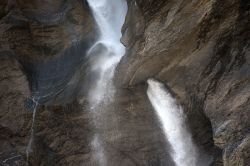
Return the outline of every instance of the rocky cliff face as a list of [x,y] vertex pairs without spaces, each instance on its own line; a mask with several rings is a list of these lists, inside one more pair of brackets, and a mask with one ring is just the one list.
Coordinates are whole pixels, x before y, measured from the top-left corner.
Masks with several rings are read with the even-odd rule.
[[22,67],[16,60],[6,57],[1,56],[0,59],[0,92],[0,102],[1,106],[0,111],[0,159],[1,165],[7,164],[12,165],[21,165],[25,164],[25,159],[23,154],[25,154],[26,142],[28,139],[28,135],[30,127],[29,119],[31,118],[27,110],[24,105],[26,98],[30,94],[28,81],[25,75],[22,71]]
[[[23,165],[27,164],[25,156],[26,147],[29,141],[32,118],[32,110],[35,104],[31,102],[32,98],[39,102],[39,110],[45,110],[40,105],[66,105],[72,103],[77,97],[77,92],[81,86],[81,81],[79,75],[79,70],[84,65],[86,52],[95,40],[97,32],[95,27],[95,23],[86,1],[80,1],[76,0],[70,1],[57,0],[53,1],[27,0],[4,0],[0,2],[0,86],[0,143],[0,165]],[[33,158],[32,152],[30,164],[36,165],[38,158]],[[41,151],[44,149],[39,147]],[[34,147],[33,152],[36,151]]]
[[[118,67],[115,80],[118,87],[132,87],[143,82],[148,78],[153,77],[165,83],[173,91],[188,113],[190,122],[189,124],[198,143],[203,146],[206,151],[212,151],[212,144],[222,150],[223,160],[223,165],[247,165],[250,159],[249,154],[249,138],[250,120],[249,112],[250,106],[249,102],[250,96],[250,68],[249,39],[250,35],[249,30],[250,27],[249,2],[244,0],[240,1],[222,1],[218,0],[212,1],[197,1],[193,0],[181,1],[150,1],[128,0],[129,10],[123,30],[123,36],[122,41],[127,48],[127,52]],[[216,153],[220,153],[217,148]]]
[[24,70],[27,74],[30,83],[30,87],[34,97],[41,103],[70,103],[72,98],[75,98],[75,94],[79,80],[73,80],[70,85],[68,84],[75,72],[86,60],[84,59],[86,51],[95,40],[96,32],[94,21],[86,1],[80,1],[76,0],[72,1],[64,1],[60,0],[43,2],[38,0],[34,1],[24,0],[26,1],[6,1],[6,5],[3,0],[2,5],[2,9],[5,13],[2,14],[1,23],[1,52],[4,54],[9,54],[15,57],[23,66]]
[[146,96],[146,79],[153,77],[163,82],[168,86],[184,109],[188,116],[187,123],[191,130],[195,142],[200,148],[202,153],[212,157],[213,165],[244,166],[250,164],[250,114],[250,51],[249,47],[250,9],[248,0],[201,0],[127,0],[129,8],[125,24],[122,30],[123,36],[121,40],[127,49],[126,54],[118,66],[114,80],[117,88],[114,104],[102,105],[103,112],[90,113],[86,97],[81,91],[86,73],[86,51],[95,40],[97,32],[94,21],[86,1],[74,0],[70,1],[56,0],[51,1],[29,0],[5,0],[0,2],[0,165],[27,165],[25,158],[25,150],[30,137],[30,132],[32,113],[28,110],[32,107],[27,100],[33,97],[40,103],[36,118],[34,140],[30,156],[29,165],[99,165],[101,155],[105,156],[101,162],[108,162],[109,166],[158,165],[174,165],[168,153],[170,147],[165,142],[159,125]]

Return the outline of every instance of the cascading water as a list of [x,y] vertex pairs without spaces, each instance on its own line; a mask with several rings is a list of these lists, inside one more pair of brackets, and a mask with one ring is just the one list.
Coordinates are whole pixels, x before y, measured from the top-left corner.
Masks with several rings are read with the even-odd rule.
[[32,151],[32,147],[34,136],[34,126],[35,120],[37,109],[39,103],[33,98],[32,100],[34,104],[32,119],[31,132],[30,138],[26,149],[26,158],[28,162],[29,159],[29,155]]
[[102,142],[97,134],[96,136],[95,134],[93,141],[92,140],[91,144],[93,148],[92,148],[94,152],[93,158],[94,162],[100,166],[107,166],[107,160],[105,156],[104,148],[103,147]]
[[[91,106],[94,107],[107,100],[112,99],[114,91],[112,80],[114,73],[115,68],[124,54],[125,54],[125,47],[121,44],[120,39],[122,35],[121,33],[121,29],[124,22],[127,10],[127,5],[125,0],[88,0],[89,5],[91,9],[99,29],[100,35],[99,39],[90,49],[87,56],[94,56],[95,58],[91,64],[91,70],[93,73],[97,73],[97,77],[94,84],[91,88],[89,92],[89,98]],[[96,54],[96,50],[100,49],[101,47],[101,51]]]
[[[121,44],[120,39],[122,35],[121,33],[121,29],[125,20],[127,9],[127,5],[126,0],[88,0],[88,3],[91,9],[97,25],[100,32],[98,41],[90,48],[87,55],[90,60],[91,71],[90,72],[92,77],[95,77],[90,88],[88,97],[92,112],[93,120],[96,127],[97,125],[97,119],[98,111],[104,111],[98,107],[101,103],[107,103],[112,101],[115,90],[112,81],[114,74],[115,69],[120,60],[125,53],[125,47]],[[107,166],[107,159],[105,155],[105,150],[102,144],[101,137],[96,133],[91,143],[92,147],[93,155],[93,160],[96,161],[96,165],[103,166]]]
[[148,82],[148,92],[147,90],[148,97],[156,112],[162,125],[162,128],[167,139],[173,148],[173,152],[170,153],[172,157],[177,166],[201,166],[197,164],[198,156],[197,147],[193,144],[191,135],[188,131],[185,126],[185,116],[181,107],[177,105],[176,101],[172,96],[167,90],[163,84],[152,79],[150,79],[146,82]]

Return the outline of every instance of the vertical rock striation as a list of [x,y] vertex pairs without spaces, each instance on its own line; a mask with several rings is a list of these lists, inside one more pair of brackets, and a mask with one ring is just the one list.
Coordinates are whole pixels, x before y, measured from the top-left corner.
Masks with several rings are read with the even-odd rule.
[[[204,1],[189,0],[185,1],[152,1],[128,0],[129,10],[123,30],[123,36],[122,41],[127,48],[127,52],[120,64],[116,76],[116,83],[117,87],[131,87],[139,83],[143,82],[148,78],[153,77],[166,83],[174,92],[179,100],[183,105],[189,117],[189,124],[193,132],[193,137],[203,148],[208,153],[218,156],[219,151],[217,147],[223,151],[223,161],[224,165],[247,165],[250,159],[248,147],[249,147],[249,138],[250,120],[249,112],[250,106],[249,102],[250,96],[250,55],[249,42],[250,36],[249,29],[250,27],[249,2],[245,0],[235,1],[208,0]],[[219,158],[216,165],[220,165]]]
[[250,51],[249,47],[250,11],[249,0],[202,0],[128,0],[128,14],[122,30],[123,34],[121,41],[127,47],[126,54],[118,66],[114,81],[118,89],[113,105],[108,105],[104,112],[97,115],[98,124],[93,125],[91,116],[87,108],[86,95],[81,94],[81,106],[78,101],[79,93],[85,93],[82,89],[84,77],[87,75],[88,61],[85,56],[87,50],[95,42],[97,32],[95,23],[86,0],[55,0],[51,1],[29,0],[1,0],[0,6],[0,164],[19,165],[27,164],[24,156],[30,130],[32,114],[25,106],[26,99],[30,97],[39,98],[40,105],[35,123],[34,146],[29,165],[91,165],[96,164],[91,155],[96,153],[90,148],[95,134],[99,133],[98,137],[103,145],[108,161],[115,166],[121,163],[125,166],[130,165],[173,165],[173,162],[165,147],[162,133],[152,112],[152,108],[146,96],[145,82],[148,78],[153,77],[163,82],[169,87],[188,115],[188,123],[195,141],[203,152],[214,157],[214,165],[237,166],[242,166],[250,164],[250,113]]
[[[27,107],[33,107],[28,98],[35,98],[39,103],[39,107],[38,111],[44,112],[45,108],[40,105],[60,105],[60,108],[67,108],[75,100],[82,85],[81,81],[85,74],[80,72],[87,61],[85,56],[87,51],[96,38],[96,32],[95,23],[88,5],[86,1],[74,0],[70,1],[58,0],[49,1],[31,0],[2,0],[0,4],[0,90],[0,165],[26,165],[25,150],[29,140],[32,118],[32,114]],[[54,154],[44,147],[41,140],[55,134],[47,132],[42,139],[36,136],[40,125],[46,124],[46,120],[39,121],[39,116],[34,125],[34,148],[32,145],[32,151],[30,165],[38,165],[41,159],[46,152],[50,152],[49,157]],[[57,125],[57,129],[63,130],[60,125]],[[53,121],[53,125],[57,124],[57,121]],[[45,163],[50,162],[49,158]],[[74,109],[78,110],[76,105]]]

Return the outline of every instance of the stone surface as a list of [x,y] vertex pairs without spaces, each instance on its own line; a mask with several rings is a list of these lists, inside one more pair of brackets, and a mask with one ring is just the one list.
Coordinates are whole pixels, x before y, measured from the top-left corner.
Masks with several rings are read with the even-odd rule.
[[72,165],[87,165],[92,166],[105,164],[111,166],[115,166],[119,165],[124,166],[163,165],[173,165],[173,162],[169,155],[170,146],[165,143],[164,137],[151,106],[147,101],[145,90],[145,85],[143,90],[135,88],[133,91],[120,90],[114,103],[104,104],[98,108],[90,110],[86,98],[81,98],[81,105],[76,102],[66,106],[49,107],[39,108],[36,121],[35,143],[34,152],[31,157],[31,162],[35,165],[63,165],[67,166]]
[[[27,0],[19,1],[8,1],[5,7],[6,12],[1,21],[1,32],[0,51],[5,52],[17,58],[23,66],[29,80],[32,93],[32,96],[42,104],[61,103],[71,103],[76,96],[75,92],[79,84],[79,79],[72,80],[74,74],[86,60],[85,58],[86,52],[95,40],[97,32],[95,28],[95,23],[86,1],[81,1],[77,0],[69,1],[57,0],[53,1]],[[10,2],[14,3],[9,7],[10,3]],[[5,1],[3,1],[3,6]]]
[[[250,35],[249,30],[250,26],[249,21],[250,17],[249,12],[249,1],[244,0],[240,1],[222,1],[218,0],[212,1],[169,1],[165,2],[130,0],[129,3],[129,11],[123,31],[123,36],[122,41],[127,47],[127,52],[118,67],[116,75],[116,83],[117,87],[132,87],[137,84],[143,82],[148,78],[153,77],[167,84],[173,91],[188,113],[190,124],[194,137],[198,136],[197,143],[201,144],[207,151],[210,151],[213,143],[223,151],[223,161],[224,165],[246,165],[249,158],[249,154],[242,154],[239,149],[247,148],[248,144],[246,140],[250,130],[250,106],[249,102],[250,94],[250,57],[249,40]],[[211,139],[211,131],[213,135],[213,140]]]
[[25,158],[26,142],[28,139],[29,131],[31,123],[29,122],[32,113],[27,110],[24,105],[25,101],[30,93],[27,79],[22,70],[20,64],[16,60],[6,57],[2,55],[0,58],[0,105],[1,105],[0,110],[0,165],[7,165],[5,164],[15,165],[16,162],[19,165],[25,165]]
[[[0,2],[0,67],[0,98],[0,121],[0,165],[27,165],[26,158],[26,147],[29,141],[31,132],[32,112],[33,105],[31,97],[38,101],[40,105],[67,105],[67,103],[72,103],[77,96],[77,92],[81,84],[78,70],[84,65],[86,52],[91,45],[95,40],[97,33],[95,27],[95,23],[86,1],[68,1],[58,0],[54,1],[26,0],[4,0]],[[41,159],[37,158],[34,160],[30,160],[28,165],[35,165]],[[38,152],[46,155],[41,146]],[[33,142],[32,147],[31,157],[34,152],[33,146],[37,144]],[[36,125],[40,125],[35,123],[34,129],[36,133]]]
[[[196,0],[127,0],[129,8],[125,24],[122,30],[123,36],[121,40],[127,49],[126,54],[119,65],[114,79],[117,90],[113,103],[101,105],[102,111],[90,110],[85,93],[88,86],[82,91],[88,66],[85,57],[86,51],[96,39],[97,33],[94,21],[86,1],[74,0],[70,1],[56,0],[51,1],[29,0],[2,0],[0,4],[0,165],[56,165],[69,166],[85,165],[93,166],[105,163],[110,166],[131,166],[135,165],[156,166],[174,165],[170,157],[171,147],[165,141],[152,107],[146,96],[146,80],[151,77],[155,78],[164,83],[168,86],[184,109],[187,115],[187,124],[191,131],[194,140],[202,152],[213,158],[212,165],[239,166],[247,166],[250,162],[249,142],[250,120],[249,110],[250,86],[249,11],[249,0],[206,0],[202,1]],[[26,99],[31,97],[39,98],[40,103],[34,125],[34,140],[30,157],[27,164],[25,152],[30,136],[32,113],[25,107]]]

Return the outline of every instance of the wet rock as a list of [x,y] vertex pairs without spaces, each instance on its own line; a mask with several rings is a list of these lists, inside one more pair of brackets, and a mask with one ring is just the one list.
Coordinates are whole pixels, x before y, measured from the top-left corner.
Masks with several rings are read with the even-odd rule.
[[24,158],[21,154],[17,154],[16,152],[10,152],[8,153],[2,153],[0,156],[0,165],[3,166],[7,166],[11,165],[16,166],[23,166],[27,165],[27,164]]
[[151,105],[147,102],[146,87],[143,85],[131,91],[124,90],[117,92],[114,103],[104,104],[100,105],[101,109],[90,109],[86,98],[81,98],[81,105],[76,100],[74,103],[62,106],[52,106],[40,108],[37,115],[35,131],[36,131],[33,152],[31,155],[31,164],[36,165],[92,165],[107,164],[111,166],[156,165],[162,166],[167,165],[174,165],[169,153],[171,152],[171,147],[166,143]]
[[[129,3],[129,11],[123,31],[123,41],[127,48],[126,54],[119,65],[116,74],[115,81],[117,87],[126,88],[132,87],[145,81],[149,78],[153,77],[167,84],[173,91],[187,113],[191,130],[196,141],[207,153],[216,156],[224,149],[223,156],[227,148],[237,151],[237,146],[232,146],[242,141],[249,132],[250,125],[249,122],[249,80],[250,76],[249,45],[250,34],[249,33],[249,2],[245,1],[223,1],[218,0],[214,1],[174,1],[160,2],[131,0]],[[243,166],[247,163],[237,163],[239,161],[248,161],[250,155],[238,155],[236,163]],[[224,162],[228,165],[235,165],[231,155],[223,158]],[[222,158],[218,158],[217,165],[222,164]]]
[[95,22],[92,16],[86,1],[80,1],[76,0],[72,1],[64,1],[58,0],[45,3],[39,0],[33,1],[26,0],[24,1],[15,1],[15,5],[1,20],[1,27],[5,27],[2,31],[0,44],[3,51],[6,50],[12,53],[21,63],[30,83],[30,87],[32,92],[32,96],[38,99],[41,104],[66,103],[64,102],[71,103],[76,97],[75,92],[79,83],[79,80],[72,80],[75,73],[86,60],[85,56],[87,51],[95,40],[96,36]]
[[[79,69],[84,65],[86,52],[96,39],[96,32],[95,23],[86,1],[53,1],[46,3],[38,0],[34,1],[25,0],[23,1],[9,1],[5,0],[0,2],[0,67],[0,103],[1,107],[0,112],[0,164],[20,165],[27,164],[25,154],[27,145],[29,141],[32,118],[32,112],[34,105],[34,101],[39,103],[39,107],[42,105],[66,105],[66,103],[72,103],[78,94],[78,90],[82,85],[80,81],[82,78]],[[41,161],[39,157],[44,155],[48,157],[48,161],[44,161],[48,166],[51,159],[56,160],[57,158],[53,156],[53,153],[47,156],[46,152],[51,152],[50,148],[43,146],[43,140],[41,137],[38,142],[33,142],[31,149],[31,159],[28,161],[30,165],[36,165]],[[46,123],[41,121],[37,123],[35,119],[34,130],[35,134],[37,126]]]
[[25,107],[24,103],[30,92],[29,91],[28,82],[26,77],[23,72],[19,63],[14,59],[2,56],[0,59],[0,106],[1,104],[0,113],[0,165],[12,164],[13,165],[25,165],[25,153],[26,143],[29,133],[30,121],[30,114]]
[[29,165],[97,165],[101,162],[109,161],[110,166],[125,165],[174,165],[170,157],[171,147],[165,141],[157,120],[146,96],[146,88],[144,83],[148,78],[153,77],[165,83],[173,92],[187,114],[187,121],[195,142],[200,147],[201,152],[213,157],[213,165],[247,165],[249,161],[249,130],[250,126],[249,111],[250,68],[249,45],[249,0],[235,1],[207,0],[203,1],[193,0],[180,1],[146,0],[128,0],[129,10],[123,29],[122,43],[127,47],[127,51],[117,69],[115,80],[117,91],[114,103],[101,106],[104,112],[90,112],[85,93],[81,91],[87,70],[85,55],[89,47],[94,43],[97,33],[94,20],[86,1],[64,1],[58,0],[45,2],[37,0],[5,0],[0,2],[0,152],[0,165],[8,164],[19,165],[27,164],[25,160],[25,150],[30,134],[32,113],[26,109],[33,108],[33,103],[29,103],[27,99],[39,99],[40,106],[37,113],[34,128],[35,133]]
[[245,138],[238,142],[236,142],[226,148],[225,151],[223,158],[224,159],[224,163],[226,166],[231,165],[235,166],[242,165],[248,165],[250,161],[249,156],[250,150],[249,152],[250,146],[250,139],[248,134]]

